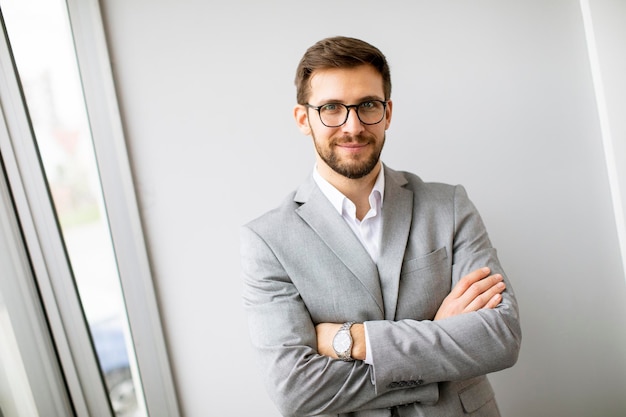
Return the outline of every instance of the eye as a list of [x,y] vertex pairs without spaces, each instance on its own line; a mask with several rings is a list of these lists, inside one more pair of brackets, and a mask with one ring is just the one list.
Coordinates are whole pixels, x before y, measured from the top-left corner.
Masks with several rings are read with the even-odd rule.
[[329,103],[320,107],[320,111],[326,113],[335,113],[341,111],[341,106],[335,103]]
[[382,102],[381,101],[373,100],[369,100],[371,101],[367,101],[360,103],[358,108],[361,113],[363,114],[367,113],[368,114],[377,114],[382,111],[383,111],[384,106]]

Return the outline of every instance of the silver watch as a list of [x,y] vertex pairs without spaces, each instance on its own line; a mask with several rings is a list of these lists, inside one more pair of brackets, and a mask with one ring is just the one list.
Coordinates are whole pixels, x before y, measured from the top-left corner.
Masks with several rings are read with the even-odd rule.
[[337,356],[341,359],[345,361],[352,361],[354,360],[351,355],[353,340],[350,333],[350,329],[354,322],[345,322],[340,328],[337,332],[333,340],[332,345],[335,352]]

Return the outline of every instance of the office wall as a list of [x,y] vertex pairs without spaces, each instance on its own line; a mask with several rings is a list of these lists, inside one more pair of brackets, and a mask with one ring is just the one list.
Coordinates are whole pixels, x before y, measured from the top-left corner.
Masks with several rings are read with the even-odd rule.
[[517,0],[381,2],[377,1],[345,2],[237,1],[109,0],[101,2],[127,138],[167,341],[183,414],[189,417],[232,415],[279,416],[266,396],[250,349],[241,299],[238,226],[276,205],[311,172],[314,161],[310,139],[299,134],[292,119],[294,70],[304,50],[320,38],[340,34],[364,38],[382,49],[391,63],[393,83],[394,117],[382,158],[391,167],[413,171],[427,180],[464,184],[482,214],[520,301],[524,339],[518,365],[491,376],[503,414],[509,417],[546,416],[624,416],[626,402],[626,289],[580,8],[576,0]]

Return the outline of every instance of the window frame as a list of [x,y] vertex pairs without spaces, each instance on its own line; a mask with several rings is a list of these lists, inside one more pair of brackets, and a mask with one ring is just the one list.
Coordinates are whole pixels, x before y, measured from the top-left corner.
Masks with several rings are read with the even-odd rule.
[[101,12],[98,0],[67,0],[69,14],[86,104],[87,112],[91,127],[96,159],[98,164],[106,209],[132,336],[149,416],[176,417],[180,414],[161,322],[134,186],[110,62]]
[[[137,361],[148,417],[176,417],[180,415],[143,233],[115,90],[99,4],[96,0],[66,0],[67,9],[93,142],[109,227]],[[76,289],[40,159],[38,155],[31,125],[3,24],[0,45],[0,108],[4,116],[0,125],[0,150],[23,238],[41,300],[55,344],[56,351],[76,416],[112,416],[112,411]]]
[[[23,384],[27,383],[35,403],[28,405],[35,408],[40,416],[51,412],[55,415],[70,415],[74,414],[67,390],[65,380],[60,368],[55,347],[48,327],[50,322],[59,323],[58,315],[47,318],[41,303],[40,292],[33,274],[33,267],[24,243],[23,232],[17,219],[14,199],[7,181],[7,170],[1,157],[0,160],[0,290],[4,303],[4,307],[10,323],[27,381],[18,381],[21,390],[27,389]],[[5,119],[0,116],[0,148],[4,155],[9,135]],[[18,412],[10,408],[11,404],[2,403],[4,413]],[[25,204],[25,197],[20,195],[16,198]],[[0,91],[4,91],[5,84],[0,81]],[[50,287],[42,290],[50,293]],[[26,228],[32,230],[30,223]],[[24,403],[21,407],[28,409]],[[14,357],[4,359],[14,360]],[[14,165],[10,170],[15,171]]]

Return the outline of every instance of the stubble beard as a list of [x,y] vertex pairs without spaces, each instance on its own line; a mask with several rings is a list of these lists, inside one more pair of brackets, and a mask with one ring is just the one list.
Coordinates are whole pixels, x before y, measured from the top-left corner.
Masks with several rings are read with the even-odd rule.
[[375,148],[373,152],[364,160],[360,160],[356,158],[350,158],[346,160],[342,160],[338,154],[334,149],[337,143],[355,142],[356,143],[376,143],[373,139],[366,138],[360,135],[350,138],[343,137],[341,140],[335,139],[331,140],[329,146],[325,148],[321,147],[316,140],[314,134],[312,134],[314,145],[319,156],[333,171],[349,179],[360,179],[371,173],[378,163],[380,158],[385,140],[385,135],[379,147]]

